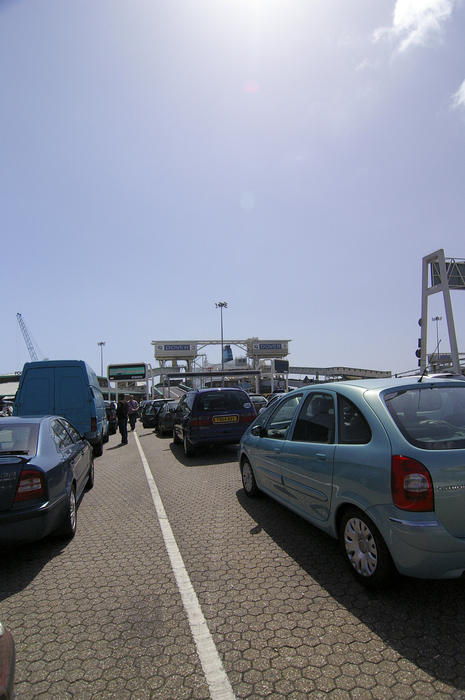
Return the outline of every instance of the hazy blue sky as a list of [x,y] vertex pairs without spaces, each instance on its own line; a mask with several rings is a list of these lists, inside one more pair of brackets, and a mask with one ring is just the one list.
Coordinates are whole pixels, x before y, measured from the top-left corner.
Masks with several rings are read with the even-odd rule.
[[[153,361],[153,341],[220,337],[220,318],[214,302],[226,299],[224,338],[290,339],[291,365],[341,365],[398,371],[414,368],[420,310],[422,257],[442,247],[448,257],[465,257],[465,4],[464,0],[10,0],[0,0],[0,213],[2,240],[2,281],[0,373],[19,369],[29,358],[15,316],[20,311],[44,356],[83,359],[100,369],[99,340],[106,341],[104,362]],[[453,304],[460,351],[465,351],[465,292],[454,292]],[[431,316],[444,313],[438,295],[432,298]],[[219,361],[219,348],[211,348],[210,361]],[[445,321],[439,325],[440,336],[446,339]]]

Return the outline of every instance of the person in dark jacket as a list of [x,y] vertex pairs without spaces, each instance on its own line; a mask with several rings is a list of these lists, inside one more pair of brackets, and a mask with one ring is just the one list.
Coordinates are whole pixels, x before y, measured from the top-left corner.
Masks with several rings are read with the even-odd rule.
[[126,400],[124,394],[120,394],[118,398],[118,402],[116,412],[118,423],[119,431],[121,435],[121,444],[123,445],[128,444],[128,432],[127,428],[128,414],[128,404]]

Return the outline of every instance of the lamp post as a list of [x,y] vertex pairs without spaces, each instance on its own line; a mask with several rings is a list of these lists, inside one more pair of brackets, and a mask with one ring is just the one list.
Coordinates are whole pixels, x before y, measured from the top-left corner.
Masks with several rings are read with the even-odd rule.
[[[221,370],[224,374],[224,362],[223,341],[223,308],[227,308],[228,304],[224,301],[219,301],[221,302],[215,303],[216,308],[220,308],[221,328]],[[222,386],[224,386],[224,375],[223,373],[222,380]]]
[[100,341],[97,343],[100,348],[101,362],[101,374],[100,376],[104,377],[103,370],[103,346],[105,346],[105,341]]
[[438,329],[438,324],[442,319],[442,317],[438,315],[438,316],[433,317],[432,320],[436,322],[436,327],[437,343],[436,348],[437,360],[439,363],[439,342],[440,344]]

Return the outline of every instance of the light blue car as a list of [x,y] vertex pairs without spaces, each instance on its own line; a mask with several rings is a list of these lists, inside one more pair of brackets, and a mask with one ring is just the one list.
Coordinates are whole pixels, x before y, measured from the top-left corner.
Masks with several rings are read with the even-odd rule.
[[311,385],[287,394],[257,417],[241,439],[239,458],[244,490],[250,498],[262,491],[340,541],[342,550],[352,572],[365,585],[384,585],[395,572],[421,578],[457,578],[465,572],[465,382],[453,379],[416,378],[367,380]]

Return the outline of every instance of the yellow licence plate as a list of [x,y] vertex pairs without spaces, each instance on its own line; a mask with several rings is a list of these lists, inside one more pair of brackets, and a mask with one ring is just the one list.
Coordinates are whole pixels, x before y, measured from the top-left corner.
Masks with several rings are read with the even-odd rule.
[[239,417],[237,416],[239,415],[227,415],[225,416],[214,416],[213,419],[213,423],[233,423],[238,422]]

